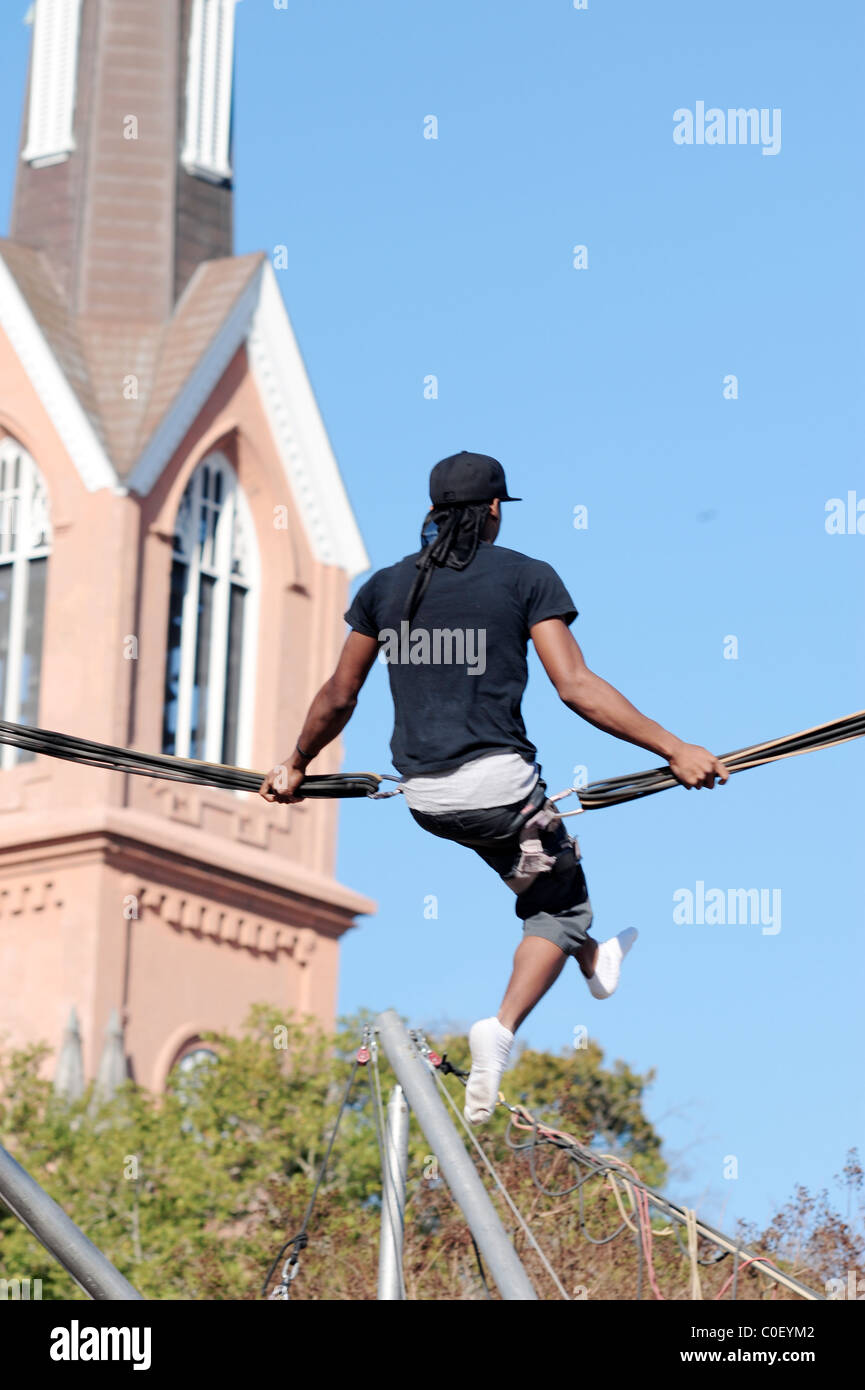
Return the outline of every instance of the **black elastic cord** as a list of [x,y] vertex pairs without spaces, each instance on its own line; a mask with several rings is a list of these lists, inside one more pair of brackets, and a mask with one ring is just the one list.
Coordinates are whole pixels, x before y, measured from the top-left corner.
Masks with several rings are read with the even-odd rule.
[[[104,744],[49,730],[0,720],[0,742],[32,752],[109,770],[231,790],[258,791],[266,774],[246,769],[163,754],[145,753]],[[375,795],[381,779],[373,773],[304,776],[297,793],[304,798],[340,797],[350,798]]]
[[323,1160],[298,1234],[283,1244],[268,1271],[261,1289],[261,1297],[266,1297],[268,1285],[277,1266],[287,1250],[295,1245],[295,1250],[290,1263],[296,1264],[301,1250],[305,1249],[308,1243],[307,1228],[311,1219],[316,1199],[324,1177],[343,1114],[346,1107],[360,1062],[355,1060],[334,1125],[329,1144]]
[[[232,790],[257,792],[266,774],[241,768],[161,754],[150,754],[99,743],[48,730],[0,720],[0,743],[98,768]],[[813,728],[723,755],[720,759],[733,773],[865,736],[865,709]],[[596,809],[632,801],[678,785],[668,766],[606,779],[575,789],[583,810]],[[353,798],[378,796],[381,776],[371,773],[349,773],[334,775],[306,775],[297,790],[302,798]]]
[[[865,711],[860,710],[846,717],[803,731],[721,755],[720,759],[732,774],[774,761],[842,743],[865,735]],[[665,766],[634,774],[612,777],[576,789],[583,809],[598,809],[642,798],[679,785],[669,767]]]
[[459,1069],[447,1060],[447,1054],[443,1054],[437,1070],[445,1074],[452,1074],[456,1076],[460,1079],[467,1079],[469,1074],[468,1072]]
[[492,1300],[492,1294],[488,1283],[486,1277],[479,1249],[474,1235],[469,1228],[469,1233],[472,1244],[474,1248],[479,1273],[485,1292],[485,1297]]

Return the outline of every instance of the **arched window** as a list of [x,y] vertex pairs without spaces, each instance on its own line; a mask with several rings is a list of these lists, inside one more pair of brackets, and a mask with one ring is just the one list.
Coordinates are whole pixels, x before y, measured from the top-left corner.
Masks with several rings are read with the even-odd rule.
[[[200,1105],[213,1078],[213,1069],[219,1064],[219,1056],[215,1050],[199,1040],[188,1045],[170,1071],[166,1084],[185,1108]],[[199,1141],[203,1141],[203,1135],[195,1126],[191,1119],[187,1117],[181,1121],[181,1130]]]
[[[18,442],[8,436],[0,440],[0,707],[3,720],[31,725],[38,724],[39,698],[48,556],[51,546],[48,500],[44,481],[32,458]],[[0,765],[4,769],[35,755],[3,744]]]
[[233,764],[248,760],[254,669],[254,641],[258,562],[251,517],[231,465],[221,454],[212,454],[196,468],[180,503],[175,528],[168,626],[162,752],[179,756]]
[[177,1090],[188,1092],[203,1085],[210,1070],[219,1060],[218,1054],[214,1049],[198,1042],[183,1053],[172,1069],[172,1077]]

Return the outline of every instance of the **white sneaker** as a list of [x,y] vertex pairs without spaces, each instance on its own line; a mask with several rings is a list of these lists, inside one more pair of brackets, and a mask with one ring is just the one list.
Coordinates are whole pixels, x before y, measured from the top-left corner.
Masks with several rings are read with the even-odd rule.
[[627,928],[616,936],[600,943],[594,973],[586,982],[593,997],[600,1000],[610,997],[618,987],[622,962],[638,937],[636,928]]

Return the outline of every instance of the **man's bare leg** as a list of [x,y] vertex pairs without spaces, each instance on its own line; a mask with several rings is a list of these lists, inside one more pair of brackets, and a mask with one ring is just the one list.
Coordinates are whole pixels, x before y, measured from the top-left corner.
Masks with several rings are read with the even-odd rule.
[[[506,1028],[514,1034],[558,977],[568,956],[557,946],[543,938],[535,936],[525,936],[515,952],[512,974],[497,1017]],[[599,945],[588,937],[575,956],[585,978],[592,976]]]
[[[465,1115],[473,1123],[483,1123],[494,1111],[502,1074],[507,1064],[514,1034],[559,976],[568,958],[567,953],[545,938],[530,935],[523,938],[515,953],[511,977],[497,1016],[478,1021],[470,1030],[469,1039],[472,1056],[472,1067],[467,1087]],[[587,938],[575,956],[582,972],[587,978],[592,975],[599,948],[591,938]]]
[[511,977],[497,1016],[481,1020],[472,1026],[469,1036],[472,1059],[472,1067],[467,1087],[465,1115],[473,1123],[483,1123],[492,1113],[495,1106],[502,1074],[507,1064],[514,1033],[559,976],[568,957],[562,949],[546,939],[531,935],[523,938],[515,953]]
[[598,955],[599,945],[588,935],[586,940],[577,952],[575,958],[584,977],[590,978],[594,972]]
[[510,1032],[515,1033],[529,1014],[557,979],[567,959],[567,954],[549,940],[535,936],[525,936],[515,951],[512,973],[503,1000],[497,1015],[499,1020]]

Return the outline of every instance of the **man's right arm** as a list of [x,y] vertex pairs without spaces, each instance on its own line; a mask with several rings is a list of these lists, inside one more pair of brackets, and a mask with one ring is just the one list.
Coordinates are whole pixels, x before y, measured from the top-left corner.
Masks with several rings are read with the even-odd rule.
[[268,773],[258,790],[266,801],[292,803],[302,799],[296,794],[310,762],[339,735],[348,722],[357,704],[357,698],[378,653],[377,639],[353,630],[348,635],[334,673],[318,692],[311,703],[294,750],[287,758]]
[[536,623],[529,631],[542,663],[560,698],[570,709],[603,731],[655,753],[666,761],[677,780],[688,788],[713,788],[716,776],[723,783],[729,778],[729,772],[717,758],[702,746],[685,743],[641,713],[617,690],[587,667],[579,646],[565,622],[558,617]]

